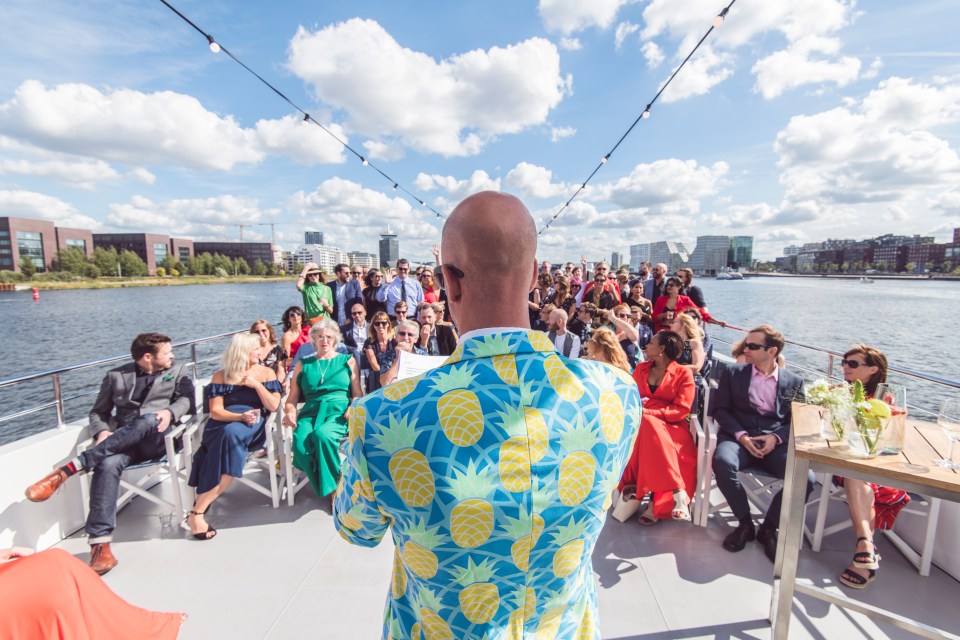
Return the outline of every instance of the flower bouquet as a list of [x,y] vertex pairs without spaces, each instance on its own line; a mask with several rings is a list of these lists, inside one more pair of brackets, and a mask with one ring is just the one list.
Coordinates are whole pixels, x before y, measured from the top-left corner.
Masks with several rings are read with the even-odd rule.
[[852,452],[856,455],[869,458],[877,456],[882,450],[882,436],[884,424],[891,416],[891,411],[889,406],[881,400],[873,399],[867,399],[863,385],[859,380],[853,383],[853,399],[854,419],[856,427],[848,433],[848,444]]
[[832,385],[824,379],[817,379],[806,391],[805,398],[808,403],[821,407],[820,414],[820,435],[827,441],[842,441],[846,431],[845,426],[851,419],[853,411],[853,400],[849,384],[845,382],[836,385]]

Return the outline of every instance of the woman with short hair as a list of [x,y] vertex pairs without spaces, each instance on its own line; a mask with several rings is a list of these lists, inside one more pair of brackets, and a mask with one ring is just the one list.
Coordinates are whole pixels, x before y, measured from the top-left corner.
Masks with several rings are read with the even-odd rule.
[[[304,472],[317,496],[324,497],[334,492],[340,477],[339,444],[347,434],[350,397],[360,397],[361,391],[357,366],[352,355],[336,352],[341,338],[339,325],[327,317],[314,324],[310,331],[310,339],[316,349],[315,354],[301,360],[295,367],[289,394],[284,407],[284,424],[293,428],[292,454],[294,467]],[[302,401],[303,405],[298,413],[296,405]]]
[[395,349],[390,353],[385,354],[382,361],[379,379],[381,386],[386,386],[396,381],[399,370],[400,351],[422,355],[427,355],[427,350],[416,345],[420,332],[420,326],[414,320],[404,320],[397,323]]

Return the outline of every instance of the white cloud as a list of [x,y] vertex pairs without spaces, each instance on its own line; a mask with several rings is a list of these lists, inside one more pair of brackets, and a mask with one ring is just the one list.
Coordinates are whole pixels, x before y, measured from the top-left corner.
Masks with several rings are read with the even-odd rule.
[[600,200],[608,200],[622,207],[631,209],[648,208],[654,213],[695,213],[699,211],[699,199],[717,192],[729,170],[726,162],[717,162],[709,166],[701,166],[694,160],[665,159],[646,164],[637,164],[629,175],[612,182],[595,185],[593,198]]
[[[261,209],[256,199],[226,195],[216,197],[189,199],[176,199],[164,202],[157,202],[142,196],[133,196],[128,203],[112,203],[106,219],[106,225],[120,229],[145,230],[181,237],[192,237],[199,240],[236,240],[239,236],[239,224],[252,225],[272,218],[279,211]],[[261,240],[269,237],[264,229],[248,226],[243,233],[245,240]]]
[[571,185],[564,183],[557,183],[553,181],[553,175],[551,170],[525,162],[520,162],[505,175],[504,183],[507,189],[522,198],[532,198],[539,199],[554,198],[566,195],[572,195]]
[[897,205],[889,205],[886,209],[886,211],[883,216],[883,220],[890,222],[898,222],[907,220],[910,218],[908,211],[901,206]]
[[640,26],[634,23],[627,21],[618,24],[615,31],[615,49],[619,50],[626,38],[640,29]]
[[560,48],[567,51],[579,51],[584,47],[578,38],[572,37],[561,37],[558,42]]
[[[708,44],[703,44],[695,56],[688,61],[682,72],[676,76],[670,86],[662,95],[662,101],[666,103],[679,101],[689,97],[706,94],[714,87],[733,75],[733,66],[734,56],[727,52],[718,52]],[[662,88],[665,81],[657,88]]]
[[104,161],[94,161],[46,160],[33,162],[26,160],[5,160],[0,162],[0,174],[7,174],[51,178],[72,187],[84,189],[93,189],[100,182],[117,179],[120,174]]
[[[346,160],[342,145],[316,125],[305,121],[298,116],[289,115],[277,120],[259,120],[255,127],[258,139],[264,151],[286,155],[303,164],[332,163],[341,163]],[[323,125],[344,142],[349,140],[341,125],[333,123]]]
[[560,75],[559,52],[554,44],[542,38],[532,38],[510,46],[470,51],[437,61],[424,53],[404,48],[375,21],[356,18],[312,32],[301,27],[291,41],[288,68],[312,87],[317,99],[347,112],[352,129],[388,142],[395,139],[416,150],[452,156],[475,155],[493,138],[542,123],[569,90],[570,79]]
[[[755,89],[767,99],[774,98],[791,89],[808,84],[825,83],[832,83],[842,87],[857,79],[861,66],[860,59],[846,56],[835,60],[827,59],[838,54],[840,47],[839,39],[812,35],[800,39],[792,43],[786,48],[760,60],[751,69],[756,75]],[[814,58],[815,54],[822,54],[818,59]]]
[[492,178],[484,170],[475,170],[468,179],[459,180],[451,176],[444,176],[436,174],[430,175],[423,173],[418,174],[414,184],[417,189],[423,191],[431,191],[438,188],[444,191],[450,198],[444,198],[440,203],[442,207],[450,200],[457,202],[472,194],[485,190],[500,191],[500,180]]
[[577,131],[575,127],[551,127],[551,142],[557,142],[562,139],[575,135]]
[[363,145],[370,159],[380,159],[388,161],[395,161],[403,158],[405,154],[402,144],[389,144],[381,141],[373,140],[365,140]]
[[662,49],[654,42],[648,41],[642,46],[641,51],[647,62],[648,67],[653,68],[661,64],[665,60],[665,55]]
[[960,216],[960,190],[953,190],[944,192],[928,198],[926,202],[927,206],[948,216]]
[[632,0],[539,0],[538,8],[542,20],[548,31],[568,34],[591,27],[607,28],[612,24],[620,8]]
[[60,226],[98,230],[101,226],[100,222],[82,214],[72,205],[52,196],[23,190],[0,190],[0,214],[7,216],[37,218],[51,221]]

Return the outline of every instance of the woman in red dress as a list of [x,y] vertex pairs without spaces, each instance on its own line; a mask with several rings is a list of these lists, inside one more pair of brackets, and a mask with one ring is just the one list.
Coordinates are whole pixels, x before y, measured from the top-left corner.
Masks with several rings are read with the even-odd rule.
[[439,301],[439,288],[435,288],[433,272],[429,269],[424,269],[419,278],[424,296],[424,301],[432,304]]
[[676,362],[683,352],[683,341],[676,332],[666,330],[657,333],[645,348],[647,359],[636,367],[633,374],[643,401],[643,410],[640,430],[630,458],[624,470],[619,486],[622,497],[627,498],[632,494],[640,497],[652,491],[653,496],[647,508],[640,517],[641,524],[650,525],[660,518],[690,520],[690,496],[696,484],[697,466],[697,452],[687,422],[695,394],[694,376],[689,369]]
[[667,279],[666,286],[666,294],[657,298],[652,314],[654,322],[654,332],[667,329],[675,316],[681,313],[684,309],[691,308],[697,309],[706,322],[725,326],[725,323],[712,317],[704,310],[699,307],[688,297],[680,294],[682,286],[680,279],[674,276]]

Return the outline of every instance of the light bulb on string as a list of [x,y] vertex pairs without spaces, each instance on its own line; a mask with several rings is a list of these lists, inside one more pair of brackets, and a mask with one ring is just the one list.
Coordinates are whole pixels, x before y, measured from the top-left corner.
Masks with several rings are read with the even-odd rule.
[[221,52],[221,47],[214,39],[211,35],[206,35],[209,43],[209,48],[211,52],[215,54]]
[[368,166],[369,164],[369,163],[365,157],[361,156],[360,158],[363,166]]
[[600,161],[602,165],[603,164],[606,164],[609,159],[609,155],[602,157]]
[[649,118],[651,114],[651,110],[650,105],[647,105],[641,116],[644,120]]
[[392,189],[393,191],[397,191],[398,187],[398,183],[394,183]]
[[304,122],[309,122],[311,117],[309,114],[310,113],[305,113],[303,119]]
[[718,28],[722,26],[725,20],[725,17],[728,12],[728,8],[724,8],[713,20],[712,25],[714,28]]

